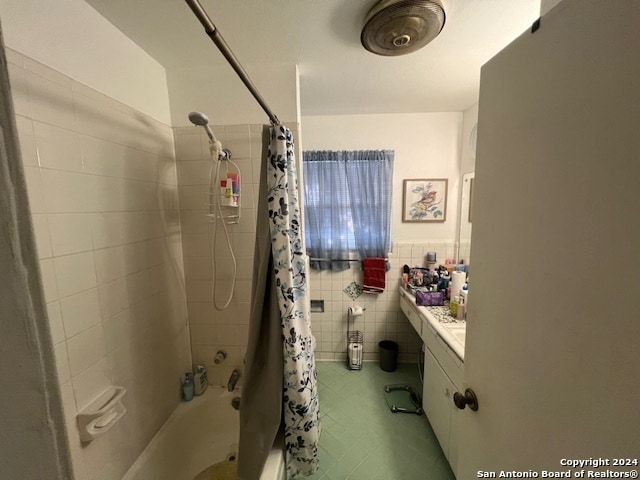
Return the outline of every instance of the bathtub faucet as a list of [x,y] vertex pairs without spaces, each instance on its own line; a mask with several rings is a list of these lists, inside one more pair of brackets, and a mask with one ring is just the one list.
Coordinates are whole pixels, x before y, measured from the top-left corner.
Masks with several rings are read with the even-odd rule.
[[234,369],[228,381],[227,388],[229,392],[235,391],[234,390],[238,381],[240,377],[240,372],[238,369]]

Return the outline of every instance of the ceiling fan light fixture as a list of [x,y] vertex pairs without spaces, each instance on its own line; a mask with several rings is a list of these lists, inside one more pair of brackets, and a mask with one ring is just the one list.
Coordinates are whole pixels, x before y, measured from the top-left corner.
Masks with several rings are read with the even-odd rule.
[[433,40],[443,29],[446,17],[445,12],[441,4],[435,0],[381,0],[367,14],[361,36],[361,42],[365,49],[376,54],[386,56],[399,56],[417,51]]

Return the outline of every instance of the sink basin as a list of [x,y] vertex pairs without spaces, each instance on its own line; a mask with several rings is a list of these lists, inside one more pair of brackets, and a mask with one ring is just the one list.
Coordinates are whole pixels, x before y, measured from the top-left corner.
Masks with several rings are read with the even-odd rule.
[[453,337],[464,346],[465,344],[466,332],[466,328],[462,327],[460,328],[450,328],[449,330]]

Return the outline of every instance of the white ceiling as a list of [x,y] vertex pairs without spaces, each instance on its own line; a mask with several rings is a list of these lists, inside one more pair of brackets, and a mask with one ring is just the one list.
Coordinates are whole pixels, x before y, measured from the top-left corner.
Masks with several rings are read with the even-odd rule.
[[[339,114],[462,111],[477,102],[481,65],[528,28],[540,14],[540,0],[443,0],[447,18],[443,31],[434,41],[415,53],[396,57],[381,57],[368,52],[360,45],[360,34],[364,17],[376,0],[200,0],[203,6],[241,64],[282,63],[299,65],[302,115],[335,115]],[[85,0],[95,9],[167,69],[203,66],[224,65],[225,61],[185,2],[178,0]]]

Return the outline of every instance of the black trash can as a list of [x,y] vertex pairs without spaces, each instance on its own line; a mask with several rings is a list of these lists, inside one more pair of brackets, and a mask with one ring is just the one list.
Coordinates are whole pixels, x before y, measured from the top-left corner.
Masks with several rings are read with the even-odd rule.
[[388,372],[392,372],[396,370],[397,366],[398,353],[399,347],[397,343],[393,341],[389,340],[384,340],[379,342],[379,363],[381,369]]

